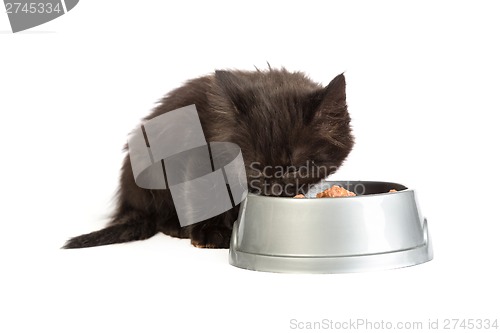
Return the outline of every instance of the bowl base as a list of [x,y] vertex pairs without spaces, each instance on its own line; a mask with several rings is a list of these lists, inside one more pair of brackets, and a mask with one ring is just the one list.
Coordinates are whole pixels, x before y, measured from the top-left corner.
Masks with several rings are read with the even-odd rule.
[[[245,269],[258,271],[282,273],[351,273],[390,269],[401,268],[421,264],[432,260],[433,256],[432,244],[428,234],[427,223],[425,218],[423,228],[425,242],[419,246],[407,249],[389,252],[379,253],[371,253],[363,255],[341,256],[287,256],[267,255],[250,253],[239,251],[233,243],[231,243],[229,254],[229,263],[234,266]],[[234,226],[233,233],[236,233],[238,228],[238,220]]]

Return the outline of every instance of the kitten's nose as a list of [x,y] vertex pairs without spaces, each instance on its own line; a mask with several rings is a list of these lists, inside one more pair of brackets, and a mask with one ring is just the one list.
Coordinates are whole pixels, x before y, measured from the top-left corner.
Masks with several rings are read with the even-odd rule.
[[277,183],[272,183],[270,189],[271,195],[274,196],[281,196],[283,192],[283,189],[281,185]]
[[283,192],[283,186],[279,183],[275,181],[267,180],[268,181],[264,181],[262,188],[262,193],[267,196],[281,196]]

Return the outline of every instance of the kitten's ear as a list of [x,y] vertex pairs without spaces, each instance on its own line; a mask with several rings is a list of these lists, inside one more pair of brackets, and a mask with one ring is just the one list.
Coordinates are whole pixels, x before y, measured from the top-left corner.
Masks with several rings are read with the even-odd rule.
[[336,151],[337,167],[343,161],[352,148],[354,141],[351,131],[350,123],[351,119],[347,110],[346,97],[346,87],[344,74],[341,74],[336,77],[324,88],[319,90],[313,98],[313,104],[316,103],[316,107],[313,113],[313,119],[311,123],[312,128],[317,132],[316,136],[323,140],[327,145],[331,145]]
[[246,108],[245,97],[244,93],[247,89],[248,84],[247,80],[240,76],[238,76],[231,72],[222,70],[216,70],[215,73],[215,77],[218,84],[223,91],[226,96],[232,101],[236,108],[242,111]]
[[334,108],[342,108],[346,106],[346,88],[345,90],[346,84],[344,74],[342,73],[334,78],[324,89],[322,100],[320,105],[320,109],[325,108],[329,109]]
[[334,114],[344,113],[346,110],[346,103],[345,78],[343,74],[340,74],[333,79],[326,87],[314,93],[310,96],[310,105],[309,105],[311,112],[307,113],[305,117],[306,124],[315,119],[321,122],[323,117]]

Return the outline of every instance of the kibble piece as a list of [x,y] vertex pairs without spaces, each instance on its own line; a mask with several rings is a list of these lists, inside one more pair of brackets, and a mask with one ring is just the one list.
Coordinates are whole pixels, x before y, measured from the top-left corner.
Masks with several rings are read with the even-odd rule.
[[304,198],[306,197],[302,194],[297,194],[299,195],[294,196],[294,198]]
[[391,193],[397,192],[397,190],[396,189],[392,189],[388,192]]

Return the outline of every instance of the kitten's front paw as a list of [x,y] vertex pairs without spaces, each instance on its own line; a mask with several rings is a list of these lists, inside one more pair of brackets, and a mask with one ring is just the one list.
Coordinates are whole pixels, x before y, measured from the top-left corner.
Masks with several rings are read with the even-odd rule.
[[198,228],[193,228],[191,235],[191,244],[196,247],[201,248],[229,248],[230,241],[231,235],[231,231],[229,228],[222,226],[201,226]]

